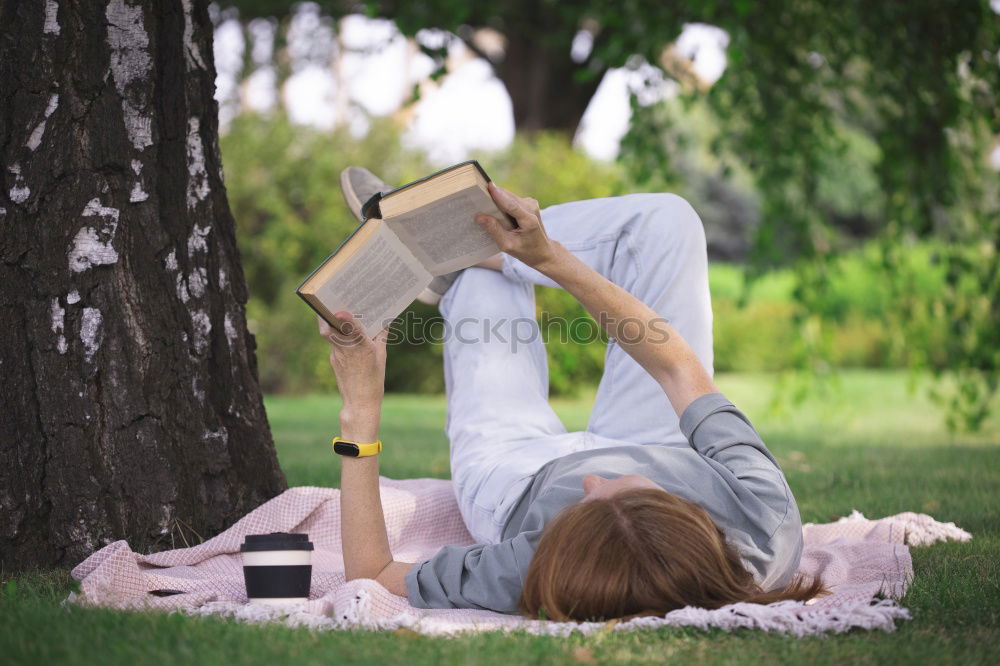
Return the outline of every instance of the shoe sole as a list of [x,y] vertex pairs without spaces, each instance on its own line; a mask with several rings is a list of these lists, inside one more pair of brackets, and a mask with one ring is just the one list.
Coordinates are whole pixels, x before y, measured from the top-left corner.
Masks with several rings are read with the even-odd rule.
[[359,221],[363,221],[363,217],[361,213],[361,209],[364,202],[361,202],[354,191],[349,180],[346,169],[340,173],[339,181],[343,196],[348,207]]

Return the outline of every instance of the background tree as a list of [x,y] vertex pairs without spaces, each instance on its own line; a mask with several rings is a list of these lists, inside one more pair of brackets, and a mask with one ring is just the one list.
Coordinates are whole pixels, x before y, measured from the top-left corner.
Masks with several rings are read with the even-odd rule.
[[173,546],[213,534],[284,488],[258,387],[253,340],[245,326],[246,289],[222,179],[218,147],[211,26],[205,0],[125,1],[0,2],[0,128],[4,169],[0,208],[0,305],[6,333],[0,338],[1,449],[5,463],[0,470],[0,556],[4,568],[72,565],[104,543],[125,537],[137,550]]
[[[618,14],[624,27],[643,19],[640,12],[656,4],[647,2],[617,4],[597,2],[586,3],[527,0],[496,3],[432,1],[427,2],[389,1],[360,3],[337,0],[321,0],[317,4],[335,17],[358,11],[393,19],[402,33],[412,38],[421,29],[435,28],[448,31],[491,65],[511,97],[515,126],[520,131],[554,130],[573,136],[588,104],[609,66],[620,65],[641,43],[627,44],[627,40],[643,36],[642,32],[627,34],[613,26],[600,31],[593,17]],[[224,5],[236,6],[244,17],[267,16],[285,17],[294,5],[286,0],[227,0]],[[590,28],[594,33],[593,49],[573,52],[571,48],[578,32]],[[437,62],[439,75],[445,73],[446,44],[439,48],[420,47]],[[489,38],[488,32],[499,37],[499,41]],[[672,24],[680,20],[674,15]]]

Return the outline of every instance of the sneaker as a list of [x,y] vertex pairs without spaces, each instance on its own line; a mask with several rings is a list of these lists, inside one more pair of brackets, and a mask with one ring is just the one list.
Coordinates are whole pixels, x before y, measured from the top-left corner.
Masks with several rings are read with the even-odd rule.
[[[370,198],[378,192],[385,192],[393,188],[363,167],[352,166],[344,169],[340,175],[340,184],[343,196],[347,205],[358,220],[363,220],[361,208]],[[417,296],[417,300],[427,305],[437,305],[447,290],[456,279],[460,271],[435,277],[430,284]]]
[[363,219],[361,208],[370,198],[378,192],[386,192],[393,188],[363,167],[352,166],[344,169],[340,175],[340,184],[343,196],[348,207],[359,221]]

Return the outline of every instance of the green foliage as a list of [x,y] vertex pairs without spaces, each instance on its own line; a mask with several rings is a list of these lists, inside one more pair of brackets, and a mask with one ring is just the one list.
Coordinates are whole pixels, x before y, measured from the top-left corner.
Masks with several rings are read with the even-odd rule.
[[528,137],[518,136],[507,150],[483,157],[484,162],[488,161],[490,176],[511,190],[537,199],[541,207],[572,201],[621,195],[629,192],[629,186],[623,169],[617,165],[595,161],[582,152],[574,149],[566,137],[556,133],[536,133]]
[[[684,15],[725,28],[732,39],[727,54],[731,63],[722,79],[701,96],[718,118],[719,133],[711,148],[727,162],[743,166],[752,173],[762,200],[762,219],[755,238],[754,271],[777,265],[791,265],[796,275],[797,323],[804,343],[800,363],[806,368],[831,358],[830,337],[822,332],[838,314],[830,288],[835,254],[852,246],[856,232],[883,238],[883,280],[891,295],[883,315],[895,338],[905,338],[907,348],[929,342],[928,326],[936,328],[933,318],[946,318],[951,328],[947,335],[906,358],[917,365],[955,372],[960,389],[948,398],[955,425],[978,427],[1000,378],[1000,328],[994,304],[1000,301],[1000,203],[997,174],[986,166],[985,156],[1000,128],[1000,72],[995,51],[1000,40],[1000,21],[987,2],[955,2],[946,6],[926,0],[908,3],[828,2],[797,0],[793,2],[727,2],[689,3]],[[671,117],[660,109],[638,109],[625,145],[627,162],[640,181],[671,177],[678,169],[678,157],[671,149]],[[931,300],[911,290],[921,274],[938,272],[944,266],[945,284]],[[912,239],[934,240],[933,261],[916,262],[930,256],[908,253]],[[673,72],[683,78],[683,66]]]
[[[260,375],[266,390],[293,392],[330,388],[333,382],[327,362],[327,346],[316,333],[315,319],[293,291],[299,281],[357,225],[342,201],[338,181],[339,170],[350,164],[365,164],[394,184],[422,176],[434,168],[418,154],[401,147],[398,131],[389,122],[379,122],[360,140],[340,131],[330,134],[290,125],[284,118],[243,115],[222,138],[228,193],[237,221],[239,242],[251,295],[247,316],[257,338]],[[943,372],[950,364],[948,319],[941,317],[941,296],[947,286],[945,267],[927,268],[940,253],[938,244],[896,248],[896,266],[905,268],[907,301],[899,303],[877,243],[829,260],[823,300],[811,314],[794,296],[799,284],[792,268],[775,269],[748,282],[743,267],[723,264],[710,265],[717,370],[724,371],[790,370],[808,364],[813,349],[823,348],[825,362],[840,367],[896,367],[902,364],[918,364]],[[535,196],[543,207],[560,202],[617,195],[636,189],[621,165],[597,162],[574,150],[562,136],[543,133],[517,139],[505,152],[478,156],[495,179],[514,191]],[[558,289],[537,289],[539,319],[548,352],[552,394],[571,395],[596,383],[601,374],[606,338],[573,297]],[[443,392],[441,320],[436,308],[414,303],[394,325],[386,382],[389,391]],[[700,176],[712,163],[695,155],[671,189],[692,199],[699,211],[708,204],[698,200]],[[909,321],[921,320],[920,329],[900,325],[904,305]]]

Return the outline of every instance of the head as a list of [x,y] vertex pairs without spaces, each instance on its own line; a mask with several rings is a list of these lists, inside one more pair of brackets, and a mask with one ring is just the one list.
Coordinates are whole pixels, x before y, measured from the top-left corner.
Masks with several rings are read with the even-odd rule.
[[610,480],[588,477],[584,480],[585,500],[564,509],[544,530],[522,587],[520,606],[524,615],[560,620],[600,620],[662,614],[689,605],[714,609],[738,601],[768,603],[782,599],[809,599],[822,591],[821,583],[797,581],[785,589],[764,593],[707,512],[696,504],[667,492],[642,476],[631,476]]

